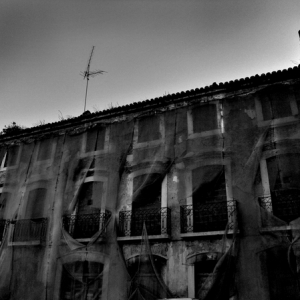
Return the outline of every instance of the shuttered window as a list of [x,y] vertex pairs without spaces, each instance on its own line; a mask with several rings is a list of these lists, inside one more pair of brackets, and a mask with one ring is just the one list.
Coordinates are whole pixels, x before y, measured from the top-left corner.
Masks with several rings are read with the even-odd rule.
[[138,120],[138,143],[150,141],[157,140],[161,138],[160,129],[160,117],[158,116],[150,116]]
[[197,133],[218,129],[217,110],[217,106],[214,104],[207,104],[209,105],[204,105],[195,107],[192,109],[193,127],[193,133]]

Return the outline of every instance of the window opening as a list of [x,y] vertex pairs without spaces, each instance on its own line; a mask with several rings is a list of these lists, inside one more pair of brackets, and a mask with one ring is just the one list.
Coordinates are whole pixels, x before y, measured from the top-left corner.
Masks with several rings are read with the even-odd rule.
[[39,161],[46,160],[51,158],[52,150],[52,140],[50,139],[46,139],[41,141],[40,140],[40,144],[38,152],[37,161]]
[[204,299],[208,292],[210,288],[213,281],[213,277],[212,275],[217,262],[216,260],[208,260],[204,261],[198,262],[194,264],[195,288],[195,294],[198,299]]
[[[161,285],[162,279],[162,273],[166,263],[165,259],[155,255],[151,255],[151,253],[146,253],[138,256],[134,258],[134,262],[128,263],[128,271],[131,277],[130,295],[132,296],[137,288],[139,294],[140,292],[145,299],[151,299],[164,298],[167,296],[167,292],[164,286]],[[136,296],[129,299],[139,299],[138,295],[134,295]]]
[[104,127],[97,130],[95,130],[87,131],[86,136],[86,145],[85,152],[92,152],[100,150],[103,150],[105,145],[105,138],[106,128]]
[[193,133],[199,133],[204,131],[208,131],[216,129],[218,129],[217,110],[217,106],[214,104],[207,104],[205,105],[197,106],[192,109],[193,123]]
[[104,183],[99,181],[88,181],[90,182],[85,182],[82,186],[78,196],[78,202],[76,208],[76,213],[71,215],[65,215],[63,218],[63,224],[64,228],[73,238],[78,239],[83,239],[90,238],[105,226],[111,214],[109,211],[101,212],[101,208],[103,193],[104,192],[103,187]]
[[146,174],[135,177],[133,181],[133,193],[132,212],[131,231],[131,235],[142,235],[143,223],[145,222],[148,234],[153,235],[161,235],[161,192],[162,178],[160,174]]
[[204,166],[193,170],[192,173],[193,197],[193,221],[194,231],[203,231],[224,230],[228,221],[227,203],[224,165],[213,165],[211,166]]
[[278,90],[276,93],[277,94],[273,93],[269,95],[262,97],[261,102],[262,111],[264,120],[269,120],[279,118],[287,117],[292,115],[291,107],[290,102],[286,95],[282,92]]
[[38,188],[30,191],[28,195],[28,199],[27,204],[25,215],[26,219],[33,219],[42,218],[44,215],[44,209],[46,196],[47,190],[44,188]]
[[287,259],[287,248],[281,247],[276,247],[270,249],[266,251],[266,261],[269,285],[270,300],[280,300],[284,299],[289,300],[295,300],[300,299],[300,293],[297,280],[297,275],[292,273],[292,272]]
[[160,129],[160,117],[158,116],[148,116],[150,117],[145,117],[138,120],[138,143],[150,141],[157,140],[161,138]]
[[19,146],[13,146],[9,148],[4,159],[4,163],[3,168],[13,166],[17,164],[17,160],[19,151]]
[[102,201],[103,187],[103,182],[97,181],[92,181],[88,182],[85,182],[82,187],[78,196],[79,200],[78,201],[77,213],[78,215],[87,214],[99,214]]
[[289,223],[291,221],[299,217],[300,215],[300,154],[290,154],[278,155],[278,156],[269,158],[266,160],[268,173],[272,204],[273,214],[279,218]]
[[63,265],[62,274],[61,284],[60,299],[69,300],[69,299],[76,300],[101,300],[102,298],[103,269],[103,264],[97,262],[83,261],[78,261],[73,263],[68,263]]

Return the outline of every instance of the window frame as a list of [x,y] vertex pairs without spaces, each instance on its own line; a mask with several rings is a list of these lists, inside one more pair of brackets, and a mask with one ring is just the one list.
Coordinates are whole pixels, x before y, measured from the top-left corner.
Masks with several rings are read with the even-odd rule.
[[[134,149],[147,147],[154,147],[163,144],[165,140],[165,132],[164,119],[164,115],[162,114],[158,114],[160,115],[153,115],[159,118],[159,127],[160,139],[153,140],[141,142],[138,141],[139,131],[139,120],[143,118],[137,119],[137,120],[134,125],[133,145],[133,147]],[[151,117],[151,115],[147,115],[149,116],[143,116],[146,117]]]
[[[298,118],[296,117],[299,113],[299,111],[296,99],[294,93],[291,92],[287,94],[287,99],[289,100],[290,104],[291,111],[291,115],[286,117],[272,119],[264,120],[263,111],[261,101],[263,101],[264,100],[261,94],[257,94],[254,99],[255,101],[255,105],[257,121],[257,125],[258,127],[262,127],[270,125],[271,122],[273,126],[274,126],[282,124],[287,123],[298,121]],[[270,95],[272,94],[271,92]]]
[[[101,206],[100,210],[100,214],[106,212],[107,193],[108,183],[108,177],[103,175],[94,175],[86,177],[82,184],[84,184],[88,182],[102,182],[103,184],[103,190]],[[78,214],[78,208],[79,198],[77,201],[76,207],[75,205],[73,212],[69,215],[72,216],[73,216],[75,219]],[[92,237],[88,238],[76,238],[77,241],[82,242],[88,242],[90,241]],[[101,221],[99,224],[99,230],[102,230],[104,226],[104,224],[101,224]]]
[[54,293],[53,300],[60,300],[62,274],[63,270],[63,265],[69,263],[74,263],[77,261],[82,261],[87,260],[89,261],[103,264],[103,269],[102,290],[101,299],[107,299],[108,294],[109,278],[109,272],[108,272],[110,265],[110,260],[108,255],[100,252],[93,251],[89,251],[89,255],[86,255],[86,252],[80,251],[76,252],[72,252],[67,255],[60,257],[57,264],[55,280],[55,290],[59,292]]
[[34,159],[34,165],[38,166],[44,164],[50,164],[53,162],[56,149],[57,141],[55,138],[48,138],[49,141],[51,145],[50,157],[46,159],[40,160],[38,160],[38,158],[42,143],[42,142],[47,139],[41,139],[38,144],[37,149],[35,152]]
[[16,159],[16,163],[14,165],[10,166],[5,166],[6,162],[7,164],[7,160],[8,152],[9,150],[6,151],[4,156],[1,162],[0,167],[0,172],[4,172],[5,171],[14,169],[18,168],[19,162],[20,162],[21,152],[23,146],[20,144],[21,145],[16,144],[18,145],[12,145],[18,147],[18,151]]
[[[82,145],[81,150],[81,157],[86,157],[94,155],[98,155],[108,153],[110,150],[109,144],[110,136],[110,127],[104,127],[105,132],[104,137],[104,145],[103,149],[98,150],[94,151],[90,151],[86,152],[87,141],[88,137],[88,131],[86,131],[83,135]],[[98,127],[97,132],[99,129]]]
[[[261,195],[258,195],[258,197],[261,197],[262,204],[267,211],[272,214],[273,214],[273,206],[271,192],[270,187],[270,183],[267,165],[267,159],[281,155],[296,154],[300,156],[300,152],[295,152],[291,151],[284,147],[282,149],[278,149],[266,151],[262,154],[262,157],[260,161],[260,173],[261,177],[262,193]],[[289,225],[285,226],[279,226],[278,229],[281,230],[286,229],[290,229]],[[266,199],[269,199],[267,198],[271,199],[270,205],[267,205]],[[264,230],[268,231],[268,227],[266,227],[262,230]],[[273,227],[269,230],[273,230],[276,228],[274,227]]]
[[[156,173],[161,174],[163,170],[159,167],[150,168],[142,169],[135,171],[129,174],[127,180],[127,189],[126,193],[128,197],[125,205],[123,206],[122,211],[126,211],[130,213],[132,212],[133,182],[134,178],[141,175],[154,174]],[[167,188],[168,182],[167,174],[163,179],[161,183],[161,208],[168,208],[168,192]],[[142,236],[135,236],[127,235],[123,237],[118,237],[117,240],[140,240]],[[158,238],[156,239],[165,238],[169,238],[169,234],[161,234],[159,235],[152,236],[150,235],[147,237],[151,238]],[[130,232],[131,226],[131,218],[128,218],[126,224],[122,224],[122,226],[127,227]],[[120,215],[118,215],[118,221],[120,225]],[[161,225],[163,228],[163,220],[161,221]]]
[[[222,108],[222,104],[217,100],[213,101],[209,101],[197,104],[190,107],[187,111],[187,121],[188,139],[192,139],[214,135],[222,134],[224,130],[223,117]],[[210,130],[199,132],[194,132],[193,115],[193,109],[199,107],[204,106],[206,105],[214,105],[216,106],[216,110],[217,128]]]
[[[236,213],[231,214],[228,209],[230,202],[234,200],[233,195],[232,184],[231,165],[231,161],[229,158],[221,159],[211,159],[207,158],[197,162],[194,162],[186,167],[186,170],[184,171],[185,189],[185,193],[186,205],[193,205],[193,199],[192,174],[193,170],[203,167],[218,165],[223,165],[224,167],[225,184],[226,190],[226,194],[228,217],[228,222],[232,222],[234,224],[236,221]],[[180,232],[180,236],[183,238],[192,237],[202,236],[219,235],[224,233],[225,229],[220,231],[213,231],[195,232],[193,231],[185,233]],[[237,203],[233,202],[233,206],[235,213],[236,211],[236,204]],[[191,219],[187,222],[193,222],[193,216],[190,216]],[[233,233],[233,230],[229,229],[227,233]],[[178,169],[180,169],[182,165],[177,165]]]

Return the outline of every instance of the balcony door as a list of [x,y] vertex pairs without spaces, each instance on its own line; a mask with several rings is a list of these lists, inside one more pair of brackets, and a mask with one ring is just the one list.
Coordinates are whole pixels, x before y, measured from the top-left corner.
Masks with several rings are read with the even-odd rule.
[[101,206],[103,191],[103,182],[97,181],[90,181],[84,183],[79,193],[78,198],[78,202],[76,210],[76,214],[74,231],[73,236],[75,238],[89,238],[93,236],[100,228],[100,219]]
[[192,196],[193,204],[193,220],[194,232],[198,232],[220,230],[224,230],[228,221],[227,203],[224,165],[210,165],[208,166],[203,166],[192,171],[193,198]]
[[142,234],[143,224],[145,222],[148,235],[161,235],[161,192],[162,178],[160,174],[146,174],[135,177],[133,181],[133,197],[132,208],[131,231],[131,235],[135,236],[139,236]]
[[300,217],[300,155],[296,153],[291,153],[268,158],[266,161],[267,165],[270,189],[272,203],[272,207],[274,215],[283,220],[289,223],[291,221],[299,217]]

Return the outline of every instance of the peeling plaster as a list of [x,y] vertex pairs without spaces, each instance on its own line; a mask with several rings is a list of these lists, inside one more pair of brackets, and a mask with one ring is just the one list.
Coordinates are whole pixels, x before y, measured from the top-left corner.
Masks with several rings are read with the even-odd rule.
[[244,112],[248,115],[251,120],[255,119],[256,117],[256,112],[254,110],[250,109],[249,110],[245,109],[244,108]]

